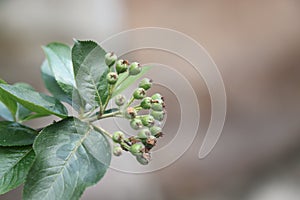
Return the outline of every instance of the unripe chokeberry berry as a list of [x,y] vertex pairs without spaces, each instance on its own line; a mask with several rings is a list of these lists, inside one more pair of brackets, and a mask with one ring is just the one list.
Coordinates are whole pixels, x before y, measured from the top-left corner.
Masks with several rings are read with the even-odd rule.
[[136,117],[137,113],[136,109],[132,107],[128,107],[124,113],[125,118],[130,119],[132,119]]
[[112,136],[112,140],[117,143],[121,143],[124,139],[125,138],[124,133],[120,131],[115,131],[117,132],[114,132]]
[[152,126],[154,127],[150,127],[150,129],[149,129],[152,135],[156,137],[157,138],[162,136],[162,129],[161,128],[157,126]]
[[149,138],[147,137],[151,136],[151,133],[149,129],[147,128],[143,129],[142,129],[138,132],[137,136],[138,138],[143,140]]
[[151,100],[153,100],[149,97],[145,97],[145,99],[144,97],[140,104],[140,106],[144,109],[150,109],[152,105]]
[[163,111],[165,107],[165,105],[163,101],[159,99],[155,100],[150,101],[152,102],[152,104],[151,109],[155,111]]
[[126,72],[128,68],[129,62],[125,60],[121,60],[123,59],[119,60],[116,62],[116,70],[118,74],[120,74]]
[[141,69],[141,65],[137,62],[133,62],[129,67],[129,75],[136,75],[140,73],[142,68]]
[[148,78],[146,78],[142,79],[143,80],[139,83],[139,87],[144,89],[147,90],[151,88],[152,84],[152,80]]
[[107,81],[109,84],[113,84],[112,85],[116,83],[118,79],[118,74],[114,72],[110,72],[108,73],[106,79],[107,77]]
[[136,119],[132,119],[130,122],[130,126],[135,130],[141,129],[143,127],[143,123],[142,123],[141,119],[135,118]]
[[145,126],[150,127],[154,125],[155,121],[154,117],[150,115],[143,115],[141,118],[142,124]]
[[143,99],[146,95],[146,91],[142,88],[138,88],[134,91],[133,96],[135,99]]
[[152,110],[150,113],[150,115],[154,117],[154,119],[159,121],[163,121],[165,115],[165,111],[158,111]]
[[116,156],[120,156],[122,153],[122,148],[119,146],[115,146],[113,149],[113,154]]
[[142,152],[144,148],[144,145],[140,143],[136,143],[134,144],[130,147],[130,151],[133,155],[137,156],[138,155],[142,155]]
[[136,159],[140,164],[145,165],[149,164],[149,160],[142,155],[138,155],[137,154]]
[[118,106],[123,106],[125,104],[126,100],[126,99],[124,95],[119,94],[119,96],[118,94],[115,98],[115,104]]
[[164,100],[162,95],[158,93],[155,93],[154,96],[153,94],[151,98],[154,100]]
[[108,67],[110,67],[114,65],[117,59],[117,55],[112,52],[108,53],[105,55],[105,62]]

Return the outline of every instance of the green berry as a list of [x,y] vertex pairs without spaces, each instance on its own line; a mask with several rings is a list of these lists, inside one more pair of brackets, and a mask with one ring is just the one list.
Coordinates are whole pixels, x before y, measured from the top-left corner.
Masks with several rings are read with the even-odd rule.
[[133,96],[135,99],[143,99],[146,95],[146,91],[142,88],[138,88],[134,91]]
[[136,117],[137,113],[136,109],[135,109],[132,107],[128,107],[125,112],[124,114],[125,118],[130,119],[132,119]]
[[151,135],[152,136],[149,136],[146,140],[147,145],[150,145],[151,147],[151,148],[155,145],[157,141],[156,137]]
[[157,126],[154,126],[149,129],[152,135],[156,137],[157,138],[161,136],[162,134],[162,129],[161,128]]
[[135,118],[136,119],[132,119],[130,123],[130,126],[135,130],[141,129],[143,127],[143,123],[142,123],[141,119]]
[[118,131],[114,133],[112,137],[112,140],[117,143],[121,143],[124,139],[124,137],[125,137],[123,132],[119,131]]
[[146,158],[142,156],[144,155],[140,155],[136,156],[136,159],[140,164],[145,165],[149,164],[149,160]]
[[139,87],[144,89],[147,90],[151,88],[152,84],[152,80],[147,78],[145,78],[139,83]]
[[151,109],[155,111],[163,111],[165,106],[164,102],[162,100],[156,99],[158,100],[152,100],[152,104]]
[[108,67],[109,67],[113,66],[117,59],[117,55],[112,52],[111,53],[107,53],[105,56],[105,62]]
[[143,140],[148,138],[151,134],[150,130],[147,128],[148,129],[143,129],[138,132],[137,136],[138,138]]
[[165,111],[158,111],[152,110],[150,113],[150,115],[154,117],[155,120],[162,121],[163,120],[165,115]]
[[138,155],[142,155],[142,152],[144,148],[144,145],[139,143],[137,143],[133,144],[130,148],[130,152],[134,155],[137,156]]
[[118,78],[118,74],[114,72],[110,72],[108,73],[106,79],[107,77],[107,82],[110,84],[115,84],[117,82]]
[[116,70],[118,74],[120,74],[126,72],[129,64],[128,61],[124,60],[118,60],[116,64]]
[[120,156],[122,153],[122,148],[119,146],[115,146],[113,149],[113,154],[116,156]]
[[141,65],[139,63],[135,62],[133,62],[129,67],[129,75],[136,75],[140,73],[141,71]]
[[150,97],[154,100],[163,100],[163,96],[161,94],[157,93],[151,96],[153,97]]
[[154,117],[150,115],[145,115],[141,117],[142,124],[145,126],[150,127],[154,125],[155,121]]
[[126,100],[125,96],[120,94],[116,96],[115,99],[115,103],[117,106],[121,106],[125,104]]
[[150,109],[152,105],[151,100],[153,100],[149,97],[146,97],[141,101],[140,106],[144,109]]

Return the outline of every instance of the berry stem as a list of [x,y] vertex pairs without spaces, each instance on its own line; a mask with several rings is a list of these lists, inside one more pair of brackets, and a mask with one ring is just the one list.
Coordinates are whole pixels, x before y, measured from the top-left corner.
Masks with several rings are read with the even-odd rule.
[[106,135],[111,138],[112,138],[112,135],[104,129],[100,127],[94,126],[93,124],[93,128],[98,131]]
[[128,103],[127,102],[127,106],[125,107],[129,107],[135,99],[133,96],[132,96]]

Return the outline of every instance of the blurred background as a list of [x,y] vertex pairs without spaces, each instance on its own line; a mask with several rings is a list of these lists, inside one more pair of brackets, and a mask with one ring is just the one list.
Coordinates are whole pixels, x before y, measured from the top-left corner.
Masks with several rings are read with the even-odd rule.
[[[199,148],[203,141],[210,117],[210,98],[206,87],[201,77],[189,79],[197,94],[201,111],[200,129],[196,138],[192,145],[179,160],[167,168],[151,173],[138,175],[121,173],[111,169],[98,184],[85,192],[82,199],[87,200],[105,199],[110,200],[153,200],[297,200],[300,195],[300,36],[300,1],[296,0],[209,0],[180,0],[147,1],[143,0],[80,1],[76,0],[54,1],[34,1],[0,0],[0,77],[11,83],[23,81],[32,84],[37,90],[46,92],[40,74],[40,65],[44,58],[41,46],[53,41],[58,41],[72,44],[72,38],[96,40],[100,42],[112,35],[128,29],[151,26],[169,28],[182,32],[192,37],[208,51],[220,70],[225,84],[227,96],[227,116],[222,136],[209,156],[202,160],[197,159]],[[127,56],[142,62],[169,61],[168,56],[159,52],[144,51]],[[21,187],[11,192],[0,196],[0,200],[14,200],[21,199]],[[178,70],[184,64],[179,61],[167,63]],[[167,122],[168,133],[172,131],[172,115]],[[176,109],[173,104],[167,109]],[[166,140],[172,140],[169,135]]]

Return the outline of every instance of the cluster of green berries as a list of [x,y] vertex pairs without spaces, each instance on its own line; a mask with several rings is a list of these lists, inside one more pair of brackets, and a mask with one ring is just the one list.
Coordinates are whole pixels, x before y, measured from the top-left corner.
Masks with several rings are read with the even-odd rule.
[[[136,89],[128,102],[125,96],[120,94],[115,97],[115,103],[118,107],[124,118],[129,120],[130,125],[133,130],[137,131],[137,135],[127,138],[126,138],[124,133],[120,131],[117,131],[111,136],[114,143],[113,154],[116,156],[120,156],[124,150],[130,152],[134,156],[135,156],[138,162],[144,165],[148,164],[150,160],[150,150],[156,145],[157,139],[163,135],[162,130],[156,123],[164,120],[165,112],[165,105],[163,97],[157,93],[151,96],[147,96],[147,91],[152,87],[152,80],[145,78],[139,82],[138,89]],[[107,53],[105,56],[105,61],[110,70],[110,71],[107,75],[107,81],[110,85],[114,85],[118,80],[118,76],[127,71],[130,77],[138,74],[142,71],[140,63],[135,62],[130,64],[127,60],[118,59],[114,53]],[[136,106],[131,106],[132,101],[140,101]],[[138,114],[142,110],[147,111],[146,114]]]
[[[159,93],[155,94],[150,97],[146,96],[146,90],[151,88],[152,80],[145,78],[140,82],[139,87],[134,91],[130,102],[134,100],[140,101],[136,106],[130,106],[130,103],[128,104],[125,96],[121,95],[117,95],[115,98],[115,104],[121,108],[123,115],[123,117],[129,120],[130,125],[132,129],[137,131],[137,135],[127,138],[126,139],[124,133],[118,131],[113,134],[113,140],[116,144],[113,150],[114,155],[120,156],[123,150],[131,152],[131,154],[135,156],[138,162],[144,165],[148,164],[150,160],[150,150],[156,145],[157,139],[163,135],[162,130],[156,123],[163,120],[165,115],[165,105],[163,97]],[[139,111],[146,110],[148,114],[139,115]]]
[[137,62],[135,62],[129,63],[127,60],[119,59],[119,61],[117,55],[112,52],[111,53],[107,53],[105,56],[105,62],[107,66],[111,69],[109,73],[107,75],[107,80],[109,84],[114,85],[118,80],[118,75],[128,71],[128,73],[131,77],[140,73],[142,69],[141,65]]

